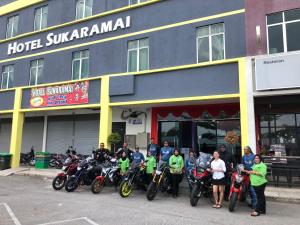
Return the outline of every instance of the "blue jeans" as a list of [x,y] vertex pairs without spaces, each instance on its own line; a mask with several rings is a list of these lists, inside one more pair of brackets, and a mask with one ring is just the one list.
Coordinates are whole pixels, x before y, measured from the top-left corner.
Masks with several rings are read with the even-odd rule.
[[251,199],[252,209],[256,209],[257,202],[257,198],[256,193],[252,185],[250,185],[249,192]]

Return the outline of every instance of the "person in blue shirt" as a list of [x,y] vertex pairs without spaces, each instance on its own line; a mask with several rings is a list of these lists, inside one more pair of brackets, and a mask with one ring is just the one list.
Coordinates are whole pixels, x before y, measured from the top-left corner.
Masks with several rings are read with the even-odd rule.
[[[185,173],[188,180],[189,180],[189,177],[192,173],[196,163],[196,159],[195,155],[193,151],[190,151],[189,153],[189,157],[185,159]],[[191,192],[192,190],[192,185],[189,181],[189,186]]]
[[157,144],[154,143],[154,139],[152,138],[151,137],[150,143],[147,148],[147,152],[150,152],[152,156],[154,156],[157,160],[158,154],[158,148]]
[[139,146],[137,146],[135,147],[135,151],[136,152],[132,153],[132,163],[140,164],[144,162],[145,160],[144,155],[140,152],[139,151]]
[[[246,171],[252,171],[252,167],[254,164],[254,154],[253,154],[251,149],[250,146],[245,146],[244,149],[244,154],[242,158],[242,164],[243,164]],[[251,199],[251,205],[254,210],[256,208],[257,200],[256,194],[254,189],[252,185],[250,183],[249,192]]]
[[167,162],[168,164],[169,160],[169,159],[173,153],[174,149],[171,147],[169,145],[168,141],[164,141],[164,146],[161,148],[160,153],[160,160],[164,161],[162,162]]

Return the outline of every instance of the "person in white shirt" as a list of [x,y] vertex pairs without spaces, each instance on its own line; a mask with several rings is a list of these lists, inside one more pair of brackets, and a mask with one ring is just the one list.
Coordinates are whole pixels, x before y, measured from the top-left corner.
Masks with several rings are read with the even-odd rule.
[[226,183],[225,176],[226,169],[225,162],[221,159],[218,151],[216,151],[213,153],[213,157],[214,159],[211,163],[211,168],[210,170],[213,174],[213,193],[215,201],[215,203],[213,206],[213,208],[218,208],[218,209],[222,207],[222,203],[224,198],[224,188]]

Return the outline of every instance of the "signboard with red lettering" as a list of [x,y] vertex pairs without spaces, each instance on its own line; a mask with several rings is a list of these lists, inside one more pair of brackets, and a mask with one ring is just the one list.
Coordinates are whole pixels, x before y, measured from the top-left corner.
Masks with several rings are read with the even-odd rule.
[[82,81],[80,82],[53,86],[43,87],[31,88],[30,107],[33,108],[45,107],[62,106],[82,104],[88,104],[88,97],[89,81]]

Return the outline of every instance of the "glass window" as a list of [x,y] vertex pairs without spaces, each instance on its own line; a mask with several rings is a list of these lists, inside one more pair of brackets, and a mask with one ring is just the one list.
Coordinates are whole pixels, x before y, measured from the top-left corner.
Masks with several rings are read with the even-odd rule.
[[35,31],[45,29],[47,26],[48,10],[48,6],[42,6],[44,7],[40,7],[35,10],[34,21],[34,29]]
[[300,114],[297,114],[296,117],[297,122],[297,126],[300,127]]
[[3,66],[2,69],[2,76],[1,85],[1,89],[6,89],[11,88],[13,87],[14,75],[14,67],[13,65],[9,65],[7,66]]
[[286,24],[286,28],[287,44],[287,51],[293,51],[300,50],[300,44],[299,40],[300,34],[300,21],[298,22],[290,23]]
[[129,5],[131,5],[144,2],[149,1],[147,0],[129,0]]
[[86,50],[82,51],[74,52],[72,56],[72,78],[73,80],[87,78],[89,75],[89,50]]
[[268,28],[269,46],[269,52],[270,54],[279,53],[284,51],[283,33],[283,29],[282,25],[275,25],[277,26],[272,26]]
[[279,114],[281,115],[276,115],[276,127],[285,127],[290,126],[294,127],[296,126],[295,115],[296,114]]
[[17,15],[15,16],[9,17],[7,21],[7,27],[6,34],[6,38],[10,38],[16,36],[18,33],[18,26],[19,16]]
[[37,59],[39,60],[34,60],[30,62],[30,78],[29,85],[36,85],[41,83],[42,77],[43,76],[44,60],[42,59]]
[[222,23],[220,24],[216,24],[208,26],[198,28],[197,31],[197,58],[198,63],[202,62],[218,60],[221,60],[225,58],[225,44],[224,37],[225,39],[224,28],[224,24]]
[[283,15],[280,11],[280,13],[276,13],[268,15],[267,18],[267,24],[269,25],[278,23],[282,23],[283,21]]
[[86,17],[92,16],[93,0],[77,0],[76,5],[76,19],[82,19]]
[[147,70],[149,69],[149,39],[147,38],[143,39],[142,39],[128,42],[128,72],[133,72]]
[[180,123],[178,122],[160,122],[159,124],[160,142],[168,141],[169,145],[173,147],[179,145],[180,137],[181,136],[180,131]]
[[300,9],[293,9],[295,10],[290,10],[285,12],[285,21],[287,21],[300,20]]

